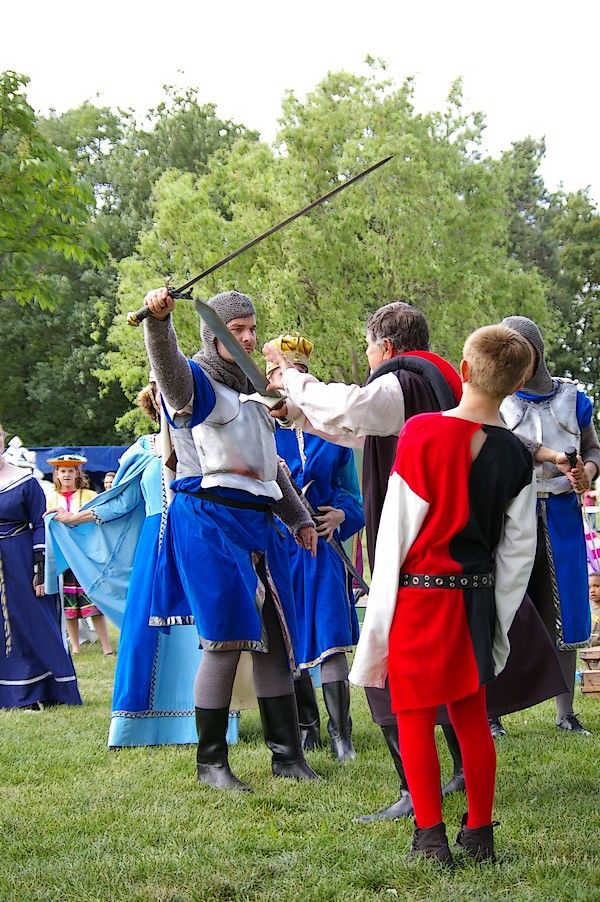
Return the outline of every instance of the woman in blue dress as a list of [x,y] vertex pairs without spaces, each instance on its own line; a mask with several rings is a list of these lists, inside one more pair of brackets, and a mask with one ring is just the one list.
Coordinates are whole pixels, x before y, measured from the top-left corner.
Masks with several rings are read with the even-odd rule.
[[[103,493],[74,515],[60,512],[47,522],[52,540],[52,569],[59,572],[65,562],[75,570],[88,595],[121,629],[108,742],[109,747],[195,743],[197,739],[193,695],[194,680],[201,654],[195,629],[177,625],[164,633],[148,625],[155,567],[167,511],[169,472],[163,466],[160,445],[162,433],[142,436],[124,453],[111,489]],[[154,422],[159,422],[159,407],[155,383],[140,391],[137,402]]]
[[[299,664],[302,674],[295,684],[304,749],[310,749],[320,745],[320,722],[309,669],[320,664],[324,700],[329,715],[328,728],[333,753],[340,762],[356,757],[351,739],[350,696],[346,655],[358,641],[358,623],[349,581],[344,566],[327,540],[346,541],[364,526],[363,506],[352,451],[298,429],[276,428],[277,452],[288,466],[293,480],[319,515],[317,530],[320,538],[315,559],[303,553],[290,535],[288,541],[296,607],[299,642]],[[300,371],[307,372],[313,343],[295,333],[277,338],[270,343],[282,351]],[[267,377],[277,377],[279,369],[267,363]]]
[[44,492],[32,474],[6,462],[2,456],[5,434],[0,426],[0,707],[39,710],[53,704],[81,704],[73,663],[63,642],[55,598],[44,594],[43,577],[45,543],[43,517],[46,506]]

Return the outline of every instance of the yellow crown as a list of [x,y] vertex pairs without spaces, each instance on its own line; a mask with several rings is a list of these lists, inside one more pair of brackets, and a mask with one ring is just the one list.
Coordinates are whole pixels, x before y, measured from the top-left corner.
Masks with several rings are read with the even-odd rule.
[[[300,364],[308,367],[309,363],[309,359],[314,347],[313,343],[296,332],[280,335],[276,338],[268,342],[270,346],[282,352],[289,361],[295,365]],[[266,371],[267,375],[277,368],[277,363],[267,362],[266,367]]]

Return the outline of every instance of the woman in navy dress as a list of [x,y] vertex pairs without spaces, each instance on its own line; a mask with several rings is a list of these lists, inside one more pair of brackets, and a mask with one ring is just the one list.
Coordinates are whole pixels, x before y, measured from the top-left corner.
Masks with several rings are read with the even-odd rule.
[[4,432],[0,429],[0,708],[26,708],[38,710],[49,704],[81,704],[73,663],[63,643],[55,599],[44,593],[43,561],[45,546],[43,515],[46,507],[45,495],[37,480],[29,473],[4,461]]

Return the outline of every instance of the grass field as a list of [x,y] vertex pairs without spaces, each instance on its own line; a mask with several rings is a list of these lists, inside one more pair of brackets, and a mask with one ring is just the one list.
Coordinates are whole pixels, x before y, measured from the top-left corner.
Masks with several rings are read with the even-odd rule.
[[[556,733],[551,703],[505,719],[510,734],[500,742],[496,818],[502,822],[496,833],[499,865],[468,865],[448,874],[427,863],[406,862],[412,829],[410,821],[364,827],[353,824],[353,817],[392,801],[398,791],[393,768],[359,690],[352,695],[358,760],[340,768],[325,750],[309,755],[311,765],[326,779],[319,783],[301,784],[273,779],[255,712],[242,715],[242,740],[229,755],[236,773],[256,789],[252,795],[218,794],[195,783],[192,746],[107,751],[106,743],[114,658],[103,658],[98,647],[84,646],[76,663],[85,707],[52,709],[38,713],[0,711],[0,900],[21,900],[343,900],[398,899],[425,900],[600,900],[600,703],[578,696],[576,706],[595,737],[588,739]],[[444,814],[453,837],[464,809],[464,796],[447,800]],[[449,772],[448,757],[443,753],[444,771]]]

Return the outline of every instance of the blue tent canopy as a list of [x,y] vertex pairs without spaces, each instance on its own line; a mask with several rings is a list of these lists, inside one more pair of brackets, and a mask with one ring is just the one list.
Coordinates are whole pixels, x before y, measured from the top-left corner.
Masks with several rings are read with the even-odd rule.
[[84,456],[88,461],[82,468],[87,472],[104,474],[109,471],[117,471],[120,458],[128,447],[129,446],[80,446],[36,447],[28,449],[36,452],[36,466],[44,474],[50,474],[54,468],[47,463],[48,459],[67,454],[75,454]]

